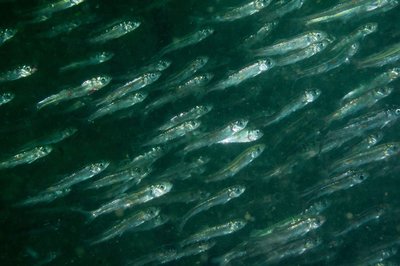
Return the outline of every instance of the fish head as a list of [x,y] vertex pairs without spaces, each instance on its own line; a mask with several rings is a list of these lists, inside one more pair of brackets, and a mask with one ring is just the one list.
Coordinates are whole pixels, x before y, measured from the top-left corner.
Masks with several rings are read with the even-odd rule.
[[229,124],[231,125],[229,125],[232,132],[238,132],[244,129],[247,125],[248,124],[248,120],[246,119],[240,119],[235,121],[231,123]]
[[169,192],[172,188],[172,183],[168,182],[161,182],[159,183],[151,186],[151,188],[152,194],[156,197],[162,196],[163,195]]
[[52,146],[46,145],[44,146],[40,146],[36,148],[37,150],[37,155],[41,157],[46,155],[50,153],[51,151],[52,153],[53,148]]
[[351,178],[354,182],[356,184],[362,183],[364,181],[369,177],[369,173],[368,173],[364,171],[360,171],[355,173],[354,174]]
[[370,23],[368,23],[360,27],[360,31],[363,35],[364,36],[368,35],[377,31],[378,27],[378,23],[372,22]]
[[367,137],[367,141],[368,145],[372,146],[375,145],[383,139],[383,134],[382,132],[379,132],[372,134]]
[[201,122],[198,120],[193,120],[189,121],[185,122],[185,123],[184,127],[190,130],[193,130],[197,128],[201,125]]
[[143,75],[143,78],[145,83],[149,83],[154,82],[160,78],[161,74],[161,72],[157,71],[155,72],[150,72]]
[[123,22],[123,26],[124,30],[128,32],[133,30],[137,28],[141,25],[141,22],[139,21],[125,21],[127,22]]
[[87,80],[82,83],[82,86],[86,87],[87,86],[92,88],[95,90],[99,89],[107,85],[111,82],[111,77],[106,75],[102,75],[104,76],[98,76],[91,79]]
[[215,30],[214,29],[210,27],[207,27],[205,28],[201,30],[200,29],[200,34],[205,37],[206,37],[214,33]]
[[2,100],[7,101],[7,102],[12,100],[15,96],[15,94],[8,92],[4,93],[1,95]]
[[70,1],[73,5],[77,5],[82,3],[86,0],[70,0]]
[[328,40],[324,40],[320,42],[315,43],[311,46],[313,49],[313,51],[317,53],[322,51],[327,47],[330,45],[331,41],[327,39]]
[[261,71],[265,71],[273,67],[274,65],[275,67],[275,62],[274,60],[270,58],[267,58],[263,60],[259,60],[258,62],[259,66],[259,70]]
[[247,223],[248,222],[242,219],[238,219],[240,220],[231,221],[229,224],[229,227],[234,231],[242,229]]
[[114,56],[114,53],[106,51],[103,51],[98,53],[94,56],[95,60],[96,60],[100,63],[102,63],[109,60],[110,59]]
[[144,211],[144,212],[148,219],[151,219],[155,217],[160,214],[160,209],[156,207],[149,207],[149,208]]
[[390,156],[394,155],[400,152],[400,143],[388,143],[390,144],[386,144],[385,155]]
[[5,37],[7,38],[11,38],[13,36],[17,33],[17,30],[12,28],[5,28],[7,29],[3,30],[3,32],[2,32]]
[[157,64],[156,68],[158,71],[162,71],[168,68],[172,63],[170,60],[166,60],[166,59],[164,60],[160,60]]
[[92,164],[90,167],[90,172],[94,173],[96,174],[101,172],[107,168],[109,166],[110,162],[108,161],[100,161],[100,162]]
[[251,157],[254,158],[258,157],[265,149],[266,145],[264,144],[259,144],[254,146],[250,149],[252,149],[251,153]]
[[34,73],[38,70],[37,67],[28,65],[23,65],[19,67],[19,71],[21,72],[21,76],[24,77],[26,77]]
[[308,239],[307,239],[305,243],[304,244],[304,248],[307,249],[311,249],[316,247],[320,245],[321,243],[322,245],[322,239],[319,237],[313,237]]
[[271,3],[271,0],[255,0],[254,3],[254,4],[256,8],[257,9],[261,9],[267,6]]
[[70,127],[66,128],[63,132],[63,136],[68,137],[74,135],[78,130],[78,129],[73,127]]
[[391,69],[387,72],[388,74],[390,79],[392,80],[397,79],[400,75],[400,67],[396,67]]
[[314,229],[318,228],[323,225],[326,221],[326,218],[324,216],[320,215],[317,215],[310,218],[311,223],[310,224],[310,225],[312,229]]
[[393,87],[389,87],[385,86],[386,87],[382,87],[375,89],[375,95],[379,97],[380,98],[386,97],[387,96],[392,93],[393,89]]
[[322,31],[312,31],[314,32],[309,32],[309,39],[312,43],[319,42],[323,40],[328,38],[329,36],[328,34]]
[[207,63],[209,59],[209,57],[205,56],[200,56],[198,57],[192,62],[191,67],[196,68],[194,69],[200,68],[207,64]]
[[252,130],[248,131],[248,135],[247,137],[249,141],[255,141],[259,139],[263,136],[263,132],[261,130],[257,129],[256,130]]
[[310,103],[316,100],[321,94],[321,90],[314,88],[309,89],[305,90],[304,95],[304,102],[309,103]]
[[228,188],[228,194],[230,198],[234,198],[239,197],[243,192],[244,194],[245,188],[246,187],[239,185],[237,186],[235,186]]

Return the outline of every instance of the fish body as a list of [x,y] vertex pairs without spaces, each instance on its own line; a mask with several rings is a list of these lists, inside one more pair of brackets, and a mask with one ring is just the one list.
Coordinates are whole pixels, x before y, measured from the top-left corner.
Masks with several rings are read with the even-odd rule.
[[61,67],[59,71],[62,72],[68,71],[74,69],[76,69],[99,64],[109,61],[114,55],[114,53],[105,51],[103,51],[92,55],[85,59],[75,62],[69,64],[65,66]]
[[394,63],[400,60],[400,42],[385,48],[381,51],[366,57],[366,58],[357,61],[356,65],[360,68],[379,67]]
[[213,105],[197,105],[187,111],[179,113],[179,114],[174,116],[171,118],[164,124],[157,129],[159,130],[167,130],[173,127],[186,121],[198,119],[203,116],[209,112],[213,109]]
[[19,165],[24,164],[30,164],[41,158],[42,158],[50,154],[53,149],[51,146],[38,146],[28,150],[25,150],[15,155],[10,158],[0,162],[0,169],[3,169],[12,168]]
[[10,92],[3,92],[5,93],[0,93],[0,106],[10,102],[11,101],[15,98],[15,94]]
[[106,28],[102,30],[102,33],[101,33],[96,36],[89,39],[89,42],[94,43],[102,43],[115,39],[119,38],[137,29],[141,24],[141,21],[129,20],[128,21],[124,21],[115,23],[106,27]]
[[172,140],[182,137],[188,133],[195,130],[196,129],[201,125],[201,122],[197,120],[192,120],[184,122],[183,123],[179,125],[169,129],[161,133],[145,144],[146,145],[154,145],[163,144]]
[[0,82],[14,81],[16,80],[30,76],[35,73],[38,69],[36,67],[28,65],[20,65],[22,66],[18,66],[11,70],[1,73],[0,74]]
[[18,32],[17,29],[11,28],[4,28],[0,29],[0,46],[4,44],[6,42],[13,38],[16,34]]
[[136,184],[139,184],[143,178],[147,176],[151,170],[152,169],[145,169],[134,167],[132,168],[118,171],[111,174],[105,176],[91,183],[88,187],[88,189],[97,189],[113,185],[118,183],[127,182],[132,180],[136,180]]
[[263,136],[263,132],[261,130],[255,129],[244,129],[240,131],[239,131],[228,137],[222,140],[217,142],[218,143],[222,144],[235,143],[242,143],[251,142],[255,141],[259,139]]
[[266,146],[263,144],[257,144],[247,149],[239,155],[230,163],[215,173],[210,175],[205,178],[205,182],[213,182],[223,180],[227,178],[231,177],[237,174],[241,170],[247,166],[255,159],[260,156],[265,149]]
[[190,219],[194,216],[215,206],[219,205],[224,204],[235,198],[239,197],[245,190],[245,187],[240,185],[236,185],[238,186],[234,186],[226,188],[220,191],[214,195],[192,208],[189,212],[185,214],[179,226],[180,231],[182,230],[185,225],[188,221]]
[[217,14],[213,17],[211,21],[220,22],[228,22],[233,21],[250,16],[254,14],[259,12],[268,6],[272,1],[270,0],[254,0],[250,2],[248,2],[248,3],[238,7],[231,8],[219,14]]
[[327,40],[323,40],[323,41],[311,44],[307,47],[303,49],[296,51],[286,55],[279,58],[275,58],[276,64],[278,66],[284,66],[296,63],[303,60],[307,59],[323,51],[330,45],[331,41]]

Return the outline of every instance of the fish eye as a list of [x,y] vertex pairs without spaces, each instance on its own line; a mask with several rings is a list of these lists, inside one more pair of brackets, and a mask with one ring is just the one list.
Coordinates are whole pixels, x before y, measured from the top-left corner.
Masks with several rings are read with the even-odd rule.
[[400,109],[396,109],[395,112],[396,115],[400,115]]
[[165,190],[166,186],[164,185],[160,185],[160,189]]

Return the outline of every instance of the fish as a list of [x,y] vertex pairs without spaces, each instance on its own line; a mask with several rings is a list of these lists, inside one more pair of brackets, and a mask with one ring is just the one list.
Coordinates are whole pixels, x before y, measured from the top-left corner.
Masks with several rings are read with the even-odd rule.
[[371,55],[370,55],[363,59],[359,60],[356,61],[356,65],[360,68],[381,67],[390,64],[392,64],[400,60],[400,43],[395,43],[397,44],[394,44],[384,48],[383,50]]
[[232,186],[224,189],[218,192],[200,203],[187,212],[183,217],[179,225],[179,231],[182,231],[187,222],[194,216],[215,206],[227,203],[231,200],[238,197],[244,193],[246,188],[241,185],[235,185],[237,186]]
[[290,0],[288,1],[277,1],[277,6],[270,9],[273,9],[262,16],[264,17],[260,19],[262,20],[267,20],[269,21],[279,19],[288,14],[292,12],[301,8],[304,4],[305,0]]
[[52,146],[48,146],[44,145],[46,146],[39,146],[29,149],[23,151],[14,155],[7,159],[0,161],[0,169],[6,169],[13,168],[19,165],[26,164],[30,164],[48,155],[53,151],[53,147]]
[[214,29],[210,27],[206,27],[196,31],[188,34],[182,37],[176,39],[171,43],[163,48],[158,52],[158,56],[160,57],[165,55],[166,54],[179,50],[199,43],[210,36],[214,33]]
[[103,51],[99,52],[91,55],[86,59],[74,62],[64,66],[59,69],[60,72],[64,72],[89,66],[94,65],[100,64],[108,61],[113,58],[114,54],[113,52]]
[[125,109],[129,108],[143,101],[147,98],[148,94],[149,93],[143,92],[137,92],[137,93],[124,96],[104,105],[98,109],[88,117],[88,121],[93,122],[93,121],[105,116],[113,114],[115,112]]
[[244,228],[247,223],[245,220],[241,219],[236,219],[238,220],[234,220],[227,222],[227,223],[204,229],[190,236],[184,240],[180,242],[180,246],[186,246],[197,242],[206,241],[213,238],[226,235],[231,234],[243,228]]
[[90,245],[93,245],[108,241],[116,237],[120,236],[127,231],[131,230],[156,217],[160,213],[160,209],[153,207],[148,208],[138,212],[134,213],[128,217],[119,222],[114,224],[111,228],[102,233],[97,239],[90,241]]
[[0,46],[11,39],[17,34],[18,30],[14,28],[0,28]]
[[48,203],[53,201],[59,198],[63,197],[67,195],[71,192],[71,188],[67,188],[59,190],[46,190],[42,191],[35,196],[33,196],[21,201],[13,206],[17,207],[23,207],[35,205],[42,203]]
[[129,169],[135,167],[150,167],[153,163],[159,159],[166,153],[166,149],[160,146],[154,146],[156,147],[152,147],[148,150],[139,155],[138,155],[132,159],[128,159],[127,161],[121,162],[121,164],[116,168],[119,170],[124,170]]
[[268,22],[266,23],[261,27],[255,33],[251,34],[244,39],[242,44],[240,45],[245,48],[250,48],[260,43],[270,35],[273,30],[277,27],[278,23],[278,21],[274,21],[272,22]]
[[90,43],[102,43],[119,38],[137,29],[141,24],[141,22],[136,20],[129,20],[125,21],[121,21],[112,23],[104,27],[103,29],[99,30],[95,33],[93,33],[93,38],[92,36],[89,40]]
[[71,137],[77,133],[78,129],[74,127],[66,127],[66,128],[52,132],[51,132],[47,135],[41,138],[31,141],[24,145],[19,149],[23,150],[28,149],[31,147],[36,146],[53,145],[61,142],[66,139]]
[[355,0],[357,1],[346,2],[338,4],[327,10],[313,15],[307,16],[301,20],[304,21],[305,25],[309,26],[318,23],[324,23],[331,22],[336,20],[340,20],[345,22],[355,17],[360,17],[368,15],[386,12],[394,8],[398,5],[398,0]]
[[264,135],[262,131],[258,129],[244,129],[240,131],[239,131],[228,137],[222,140],[217,142],[218,143],[222,144],[235,143],[242,143],[251,142],[255,141],[259,139]]
[[230,8],[225,11],[218,14],[215,14],[211,20],[210,18],[210,22],[229,22],[244,18],[250,16],[259,12],[269,6],[269,4],[273,1],[271,0],[253,0],[241,6]]
[[10,102],[15,98],[15,94],[10,92],[2,92],[4,93],[0,93],[0,106]]
[[318,99],[321,94],[321,90],[313,88],[309,89],[307,89],[298,97],[294,99],[288,104],[284,107],[276,114],[266,121],[262,123],[262,126],[268,126],[275,123],[279,122],[291,114],[301,109],[302,108]]
[[32,13],[35,16],[50,16],[57,12],[59,12],[73,7],[81,4],[86,0],[56,0],[51,3],[45,4],[36,8]]
[[263,73],[264,72],[269,70],[275,66],[275,62],[272,59],[268,58],[267,59],[259,60],[248,65],[239,70],[238,70],[231,74],[226,78],[220,81],[216,84],[210,89],[207,91],[209,92],[217,90],[224,90],[228,88],[233,86],[237,86],[243,82],[255,77]]
[[186,111],[180,113],[174,116],[168,120],[168,121],[158,128],[158,130],[162,131],[167,130],[177,125],[190,120],[195,120],[200,118],[211,111],[213,109],[213,105],[197,105]]
[[97,218],[102,215],[120,210],[128,209],[134,206],[148,202],[165,194],[169,192],[172,188],[172,183],[168,182],[159,182],[143,188],[139,191],[131,192],[128,194],[123,193],[118,195],[111,201],[104,204],[98,208],[92,211],[86,211],[76,210],[79,212],[84,214],[88,216],[88,222],[91,222]]
[[59,191],[64,190],[73,186],[74,185],[92,178],[102,172],[109,166],[110,162],[106,161],[101,161],[99,162],[90,164],[86,166],[80,170],[70,175],[69,175],[53,185],[46,189],[49,191]]
[[361,110],[365,108],[369,108],[375,104],[382,99],[388,96],[392,93],[393,89],[392,87],[384,87],[380,88],[374,89],[359,97],[347,102],[336,111],[332,114],[326,119],[326,123],[330,123],[336,120],[340,120]]
[[399,67],[395,67],[388,70],[375,77],[370,81],[362,84],[342,97],[341,101],[346,102],[351,100],[375,88],[379,87],[383,87],[394,81],[400,77],[400,69]]
[[240,154],[227,165],[218,171],[206,177],[204,181],[207,183],[212,182],[223,180],[227,178],[232,177],[238,173],[241,170],[247,166],[255,159],[261,155],[265,149],[265,144],[257,144],[250,147],[244,151]]
[[137,181],[135,183],[136,185],[140,183],[142,179],[146,177],[151,171],[151,169],[147,169],[135,167],[131,168],[129,168],[125,170],[120,170],[118,171],[102,177],[102,178],[95,181],[88,185],[87,189],[97,189],[113,185],[119,183],[127,182],[133,180]]
[[321,31],[307,31],[309,32],[304,32],[291,38],[276,41],[274,44],[255,50],[254,53],[257,56],[266,56],[281,55],[286,54],[289,52],[294,51],[299,49],[303,49],[314,43],[320,42],[326,39],[330,36],[326,33]]
[[51,105],[58,104],[58,103],[78,98],[82,97],[95,92],[103,88],[108,85],[111,81],[111,77],[103,75],[104,76],[100,76],[94,77],[83,82],[80,86],[62,90],[58,93],[47,97],[37,103],[36,108],[41,109],[46,106]]
[[0,73],[0,82],[5,82],[18,80],[19,79],[28,77],[37,72],[38,68],[34,66],[28,65],[20,65],[11,70]]
[[197,129],[201,124],[201,122],[197,120],[190,120],[178,125],[163,132],[156,136],[152,139],[145,143],[144,146],[154,145],[165,144],[165,143],[173,140],[183,136]]

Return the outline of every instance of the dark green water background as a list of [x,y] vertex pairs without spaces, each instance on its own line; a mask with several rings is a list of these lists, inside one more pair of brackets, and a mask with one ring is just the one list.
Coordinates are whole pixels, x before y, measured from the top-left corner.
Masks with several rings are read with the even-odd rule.
[[[192,18],[206,14],[211,5],[217,10],[229,5],[238,4],[242,1],[219,1],[171,0],[167,4],[157,6],[157,1],[89,0],[83,5],[57,14],[47,22],[22,27],[14,39],[0,47],[0,72],[18,64],[32,64],[38,66],[39,71],[28,78],[0,85],[0,91],[13,91],[17,96],[10,104],[0,107],[0,157],[5,158],[21,145],[67,126],[76,126],[79,130],[77,134],[57,145],[50,155],[31,165],[20,166],[0,172],[0,265],[31,265],[44,259],[53,251],[59,254],[53,265],[122,265],[127,261],[155,251],[162,245],[178,241],[173,223],[147,232],[125,234],[119,238],[91,247],[85,242],[102,232],[114,222],[113,217],[107,217],[87,226],[82,215],[69,211],[70,206],[92,209],[98,206],[96,191],[75,191],[66,197],[44,206],[21,209],[10,207],[15,203],[44,189],[64,175],[79,169],[85,165],[103,159],[117,162],[144,151],[140,146],[152,130],[172,115],[200,103],[212,103],[217,107],[213,115],[205,117],[202,122],[206,129],[216,128],[233,119],[253,115],[263,110],[276,110],[309,86],[322,89],[321,99],[306,108],[317,113],[315,119],[304,125],[297,134],[313,135],[318,127],[319,120],[336,109],[339,98],[352,88],[382,71],[382,69],[357,70],[351,65],[345,65],[327,74],[294,82],[295,71],[277,70],[224,93],[218,93],[202,98],[190,97],[161,109],[144,118],[139,106],[134,116],[117,120],[110,117],[95,124],[85,123],[86,111],[63,114],[58,107],[36,112],[35,103],[66,86],[75,86],[91,76],[103,73],[111,76],[145,65],[158,50],[172,41],[174,36],[181,36],[197,29]],[[318,181],[330,164],[341,155],[340,151],[310,160],[291,176],[265,183],[255,180],[255,176],[283,163],[292,154],[301,150],[306,143],[295,143],[294,137],[280,134],[285,127],[303,115],[303,111],[293,115],[282,124],[264,129],[264,136],[259,142],[269,144],[279,137],[283,137],[282,145],[268,150],[247,169],[241,172],[238,177],[251,187],[251,193],[246,193],[226,206],[220,206],[198,216],[188,224],[187,230],[193,232],[201,225],[213,225],[248,214],[256,218],[245,229],[231,236],[219,239],[217,246],[207,253],[209,257],[219,256],[245,239],[252,229],[262,228],[296,214],[308,206],[297,194]],[[386,203],[396,210],[399,205],[399,159],[395,158],[374,169],[371,178],[359,187],[335,194],[331,198],[335,203],[326,213],[327,221],[321,234],[342,228],[346,223],[346,213],[359,213],[374,205]],[[244,52],[235,50],[245,35],[255,30],[251,19],[215,26],[215,34],[200,44],[167,56],[174,63],[163,75],[160,83],[170,74],[198,55],[208,55],[212,60],[210,69],[217,80],[229,72],[250,63]],[[379,23],[379,31],[364,40],[357,56],[361,58],[400,40],[400,11],[398,7],[385,14],[346,23],[329,23],[312,27],[339,36],[347,34],[363,23],[371,21]],[[400,226],[398,217],[394,215],[352,233],[340,250],[340,256],[333,265],[340,265],[353,259],[358,252],[368,249],[371,245],[398,235]],[[90,32],[115,19],[139,18],[143,22],[136,32],[101,45],[91,45],[86,41]],[[309,0],[302,9],[283,19],[271,36],[271,40],[290,37],[306,29],[292,19],[329,7],[329,1],[315,1]],[[38,5],[41,1],[0,1],[0,26],[19,26],[29,9]],[[103,49],[114,51],[115,57],[108,63],[62,74],[58,74],[58,68],[74,60]],[[212,157],[208,172],[217,170],[246,148],[248,143],[212,147],[197,153]],[[43,38],[38,35],[59,22],[93,13],[98,21],[56,38]],[[174,217],[182,216],[190,207],[184,204],[176,204],[163,207],[162,211]],[[179,158],[172,156],[164,157],[156,163],[156,174],[178,162]],[[205,255],[184,259],[170,265],[210,264]],[[232,103],[248,95],[246,89],[257,84],[262,90],[239,106]],[[381,107],[399,103],[400,89],[397,81],[394,93],[380,104]],[[399,125],[384,130],[386,141],[399,141]],[[202,182],[197,179],[175,185],[177,191],[200,186]],[[215,192],[233,183],[229,182],[206,186],[208,190]],[[29,255],[29,249],[38,253],[36,261]],[[294,265],[302,263],[292,259],[284,265]],[[151,94],[146,103],[156,98],[157,94]],[[379,170],[388,165],[384,172]]]

